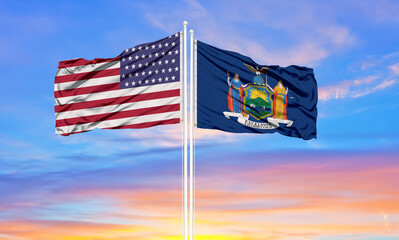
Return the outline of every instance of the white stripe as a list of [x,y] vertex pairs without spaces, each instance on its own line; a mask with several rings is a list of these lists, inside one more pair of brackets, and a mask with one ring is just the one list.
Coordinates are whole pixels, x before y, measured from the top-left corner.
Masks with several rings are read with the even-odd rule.
[[56,76],[63,76],[68,75],[81,73],[94,71],[98,71],[107,69],[111,69],[120,68],[120,60],[116,61],[101,63],[85,65],[72,67],[60,68],[57,72]]
[[70,89],[86,87],[102,85],[104,84],[119,83],[120,81],[120,76],[119,74],[117,75],[105,77],[95,78],[70,82],[60,83],[54,85],[54,91],[58,91]]
[[135,102],[107,106],[92,108],[76,110],[56,113],[56,120],[65,119],[95,115],[107,113],[111,113],[131,110],[151,107],[155,107],[168,105],[173,104],[177,104],[181,102],[180,97],[170,97],[166,98],[156,99],[151,100]]
[[56,102],[55,105],[62,105],[83,102],[111,98],[120,97],[148,93],[163,91],[168,90],[180,89],[180,82],[174,82],[172,83],[159,84],[155,85],[124,89],[94,93],[85,94],[73,96],[64,97],[55,99]]
[[165,120],[173,119],[181,117],[181,111],[174,111],[176,112],[157,113],[159,114],[146,115],[135,117],[131,117],[111,120],[91,123],[82,124],[78,125],[73,125],[61,127],[56,127],[56,134],[60,134],[78,132],[91,130],[97,128],[108,128],[122,126],[126,125],[135,124]]

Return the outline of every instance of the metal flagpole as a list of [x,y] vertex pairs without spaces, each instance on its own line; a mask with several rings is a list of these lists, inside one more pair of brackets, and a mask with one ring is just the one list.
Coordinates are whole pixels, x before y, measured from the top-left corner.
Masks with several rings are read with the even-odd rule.
[[194,94],[193,73],[193,45],[194,39],[193,37],[194,31],[192,28],[190,31],[190,230],[190,240],[193,240],[194,236],[193,232],[193,218],[194,220],[193,213],[194,215],[193,210],[194,204],[193,200],[194,188],[194,174],[193,153],[193,130],[194,108],[193,110],[194,102]]
[[187,28],[188,22],[184,20],[183,25],[183,61],[184,62],[183,69],[183,79],[184,85],[183,92],[184,92],[183,96],[184,100],[183,99],[184,119],[183,124],[184,146],[183,153],[184,151],[183,170],[183,186],[184,208],[183,212],[184,216],[183,224],[184,230],[183,229],[184,240],[187,240],[187,229],[188,231],[187,218],[187,40],[186,42],[187,36]]

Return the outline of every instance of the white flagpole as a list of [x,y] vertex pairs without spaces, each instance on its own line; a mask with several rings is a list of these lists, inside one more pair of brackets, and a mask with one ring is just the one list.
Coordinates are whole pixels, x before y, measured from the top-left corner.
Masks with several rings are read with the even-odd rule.
[[183,25],[184,28],[183,33],[183,63],[184,61],[183,70],[183,81],[184,85],[183,92],[184,92],[183,96],[184,100],[183,99],[184,105],[183,103],[184,115],[183,128],[184,128],[183,132],[184,136],[184,148],[183,153],[184,151],[183,170],[183,186],[184,208],[183,212],[184,216],[183,225],[184,230],[183,231],[184,240],[187,240],[187,232],[188,228],[187,221],[187,185],[187,40],[186,42],[187,36],[187,28],[188,22],[184,20]]
[[193,198],[194,190],[194,172],[193,151],[193,130],[194,108],[193,110],[194,102],[194,94],[193,73],[193,48],[194,36],[193,38],[194,31],[192,28],[190,31],[190,230],[190,240],[193,240],[194,236],[193,226],[194,224],[193,210],[194,208],[194,196]]

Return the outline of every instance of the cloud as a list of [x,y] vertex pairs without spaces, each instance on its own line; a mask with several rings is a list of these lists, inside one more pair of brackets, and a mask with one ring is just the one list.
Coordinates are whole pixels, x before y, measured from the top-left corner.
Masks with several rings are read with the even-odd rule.
[[[238,1],[222,1],[214,4],[213,8],[207,8],[206,4],[193,0],[188,0],[175,5],[166,5],[156,9],[143,4],[142,8],[146,11],[146,17],[153,25],[167,32],[173,32],[176,28],[176,23],[186,18],[195,29],[199,39],[222,48],[248,55],[261,64],[300,65],[315,65],[338,50],[345,49],[356,43],[356,38],[349,28],[336,22],[333,14],[322,15],[317,7],[311,7],[307,4],[301,4],[293,2],[287,3],[271,3],[262,1],[252,2],[248,4]],[[320,6],[322,10],[326,6]]]
[[384,69],[386,65],[387,66],[392,66],[396,64],[399,58],[399,53],[397,50],[396,52],[392,52],[381,56],[371,55],[365,56],[361,61],[354,64],[354,66],[359,68],[363,71],[365,70],[369,70],[371,71],[377,69]]
[[354,1],[352,3],[357,10],[358,11],[362,12],[364,17],[365,21],[371,22],[384,23],[399,23],[399,16],[397,13],[399,10],[399,3],[394,0],[382,0],[377,2],[370,0],[360,2]]
[[392,71],[394,75],[399,76],[399,63],[397,63],[388,67],[392,70]]
[[[387,226],[381,224],[381,219],[376,217],[381,211],[390,213],[395,216],[399,216],[399,207],[395,202],[399,194],[399,185],[389,186],[396,177],[399,167],[397,163],[376,165],[371,162],[383,158],[378,154],[327,154],[320,156],[296,153],[290,163],[286,162],[283,154],[274,154],[264,155],[264,162],[271,158],[280,158],[280,163],[261,165],[254,164],[251,159],[261,159],[261,156],[245,155],[247,160],[245,165],[234,166],[234,157],[226,156],[227,161],[220,161],[197,173],[196,186],[196,207],[197,231],[208,233],[228,231],[233,228],[238,233],[244,230],[243,236],[257,236],[250,239],[263,239],[261,234],[267,229],[285,229],[273,232],[274,239],[291,239],[286,235],[297,236],[303,234],[312,239],[316,239],[326,237],[332,234],[355,234],[362,236],[377,234]],[[399,232],[399,225],[395,223],[395,227],[390,226],[392,234],[396,236]],[[307,156],[318,161],[304,163],[301,159]],[[384,160],[395,159],[397,154],[391,155],[383,155]],[[365,188],[364,179],[373,179]],[[209,173],[208,169],[217,169]],[[371,163],[365,165],[363,161]]]
[[[168,151],[172,148],[176,150],[176,151],[181,150],[183,143],[183,123],[179,123],[181,124],[166,125],[159,128],[149,128],[144,130],[136,131],[138,130],[126,131],[122,133],[118,133],[120,137],[118,138],[113,138],[112,141],[134,141],[137,147],[139,145],[150,149],[146,152],[150,155],[154,147],[154,143],[163,148],[170,149],[164,152]],[[229,143],[238,141],[235,134],[230,133],[221,131],[205,129],[201,129],[195,128],[194,135],[194,140],[197,148],[205,147],[209,146],[209,141],[212,141],[213,144],[222,144]],[[188,126],[187,133],[188,138],[190,133],[190,132]],[[187,125],[189,126],[189,122]]]
[[[365,88],[361,88],[365,85],[368,85],[374,82],[378,79],[380,79],[380,76],[376,75],[374,76],[369,76],[365,78],[361,78],[352,80],[342,81],[335,85],[331,85],[319,87],[319,100],[326,101],[332,99],[339,99],[349,97],[355,98],[361,96],[366,95],[381,89],[386,85],[386,83],[382,83],[372,88],[372,90]],[[377,87],[382,84],[382,87]]]
[[381,214],[383,217],[384,225],[386,230],[388,231],[392,230],[390,228],[390,225],[388,219],[388,215],[384,212],[381,213]]
[[[322,151],[300,152],[261,152],[248,154],[218,153],[197,158],[196,184],[196,232],[201,234],[203,239],[223,239],[226,235],[241,239],[264,239],[267,231],[270,239],[294,239],[290,236],[322,237],[338,233],[365,235],[379,233],[382,229],[386,229],[386,223],[381,224],[381,218],[375,218],[381,213],[389,213],[391,222],[399,213],[399,207],[396,200],[399,196],[399,186],[396,182],[399,166],[396,161],[398,153],[336,153]],[[0,232],[8,239],[19,238],[23,240],[70,239],[97,239],[97,235],[104,239],[151,239],[155,236],[160,239],[177,239],[181,229],[182,197],[180,174],[176,173],[170,163],[165,162],[154,168],[154,164],[148,163],[149,168],[132,164],[129,168],[125,165],[110,169],[74,172],[70,171],[24,177],[20,176],[9,176],[1,178],[1,183],[7,183],[10,189],[0,189],[9,193],[0,205],[1,211]],[[390,234],[398,234],[399,225],[394,222],[389,223]],[[15,202],[12,208],[2,208],[6,202]],[[364,179],[373,179],[365,188]],[[14,214],[19,209],[21,214]],[[384,221],[388,221],[388,215]]]
[[356,63],[352,67],[352,74],[361,75],[365,75],[368,77],[356,78],[356,79],[340,81],[335,84],[332,84],[319,87],[319,100],[326,101],[335,99],[354,98],[358,98],[377,92],[389,89],[398,83],[397,75],[399,77],[399,63],[397,63],[399,56],[399,52],[393,52],[382,56],[368,56],[366,60]]
[[356,98],[371,94],[372,93],[383,90],[397,83],[397,80],[393,79],[389,80],[385,80],[381,83],[373,87],[364,89],[362,90],[357,90],[353,92],[351,97]]
[[20,220],[18,221],[0,221],[0,231],[2,239],[11,240],[15,239],[28,240],[42,240],[65,239],[78,239],[87,240],[102,239],[106,240],[111,239],[115,240],[138,239],[148,239],[149,231],[154,236],[160,237],[161,230],[159,231],[155,228],[125,224],[98,223],[79,221],[62,221],[40,220]]

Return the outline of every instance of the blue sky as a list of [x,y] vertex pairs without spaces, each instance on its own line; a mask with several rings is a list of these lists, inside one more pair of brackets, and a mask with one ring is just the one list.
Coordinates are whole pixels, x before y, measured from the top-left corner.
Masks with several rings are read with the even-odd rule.
[[[260,1],[188,1],[68,1],[64,2],[44,1],[0,1],[0,67],[2,74],[0,86],[0,237],[7,239],[54,239],[55,235],[75,239],[91,239],[100,235],[105,239],[124,239],[131,236],[140,239],[172,239],[181,233],[181,125],[137,130],[99,130],[67,137],[54,136],[54,78],[59,61],[81,57],[86,59],[115,57],[125,48],[159,39],[181,30],[183,20],[187,20],[197,39],[223,49],[232,50],[251,57],[259,64],[288,65],[302,65],[314,68],[319,91],[318,139],[309,141],[273,134],[265,135],[233,134],[196,129],[197,239],[272,239],[393,239],[399,237],[399,208],[394,206],[399,197],[398,175],[399,171],[399,131],[395,123],[399,121],[399,13],[399,3],[395,1]],[[250,205],[258,208],[260,215],[253,216],[246,210]],[[67,227],[77,227],[76,235],[68,235]],[[30,236],[12,230],[11,226],[26,230]],[[46,224],[57,230],[46,234]],[[119,228],[126,229],[126,234],[120,234]],[[240,200],[227,199],[228,194]]]

